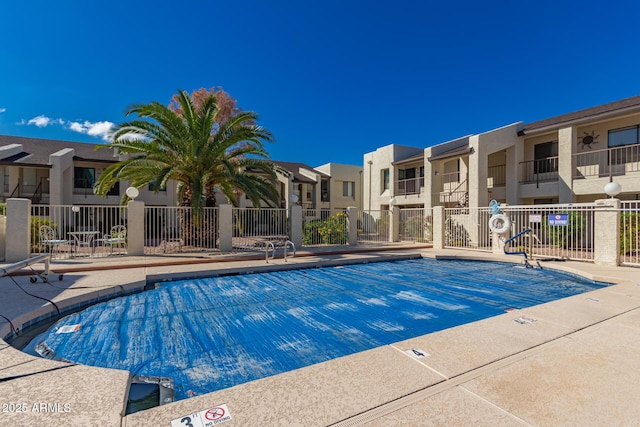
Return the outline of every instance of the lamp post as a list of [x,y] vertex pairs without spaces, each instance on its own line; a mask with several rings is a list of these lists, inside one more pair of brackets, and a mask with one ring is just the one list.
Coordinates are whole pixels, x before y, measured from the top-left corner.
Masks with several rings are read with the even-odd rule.
[[620,184],[616,182],[611,182],[607,184],[606,184],[604,188],[605,193],[612,198],[613,198],[619,194],[622,190],[622,188]]
[[125,192],[125,193],[129,199],[134,200],[139,196],[139,191],[137,188],[133,187],[128,187]]

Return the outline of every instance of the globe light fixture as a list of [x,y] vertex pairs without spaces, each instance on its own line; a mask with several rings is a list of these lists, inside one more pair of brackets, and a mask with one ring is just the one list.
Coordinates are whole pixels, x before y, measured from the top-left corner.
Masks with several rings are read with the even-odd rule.
[[297,204],[297,203],[299,199],[298,195],[294,194],[293,193],[290,197],[290,200],[292,204]]
[[391,206],[395,206],[397,203],[397,199],[396,201],[395,197],[392,197],[389,201],[389,205]]
[[78,206],[72,206],[71,210],[75,213],[81,212],[80,211],[80,207]]
[[130,198],[131,200],[135,200],[136,196],[137,198],[139,194],[139,190],[137,188],[133,187],[128,187],[125,192],[125,193],[129,199]]
[[613,198],[619,194],[622,190],[622,188],[620,184],[616,182],[611,182],[607,184],[606,184],[604,188],[605,193],[612,198]]

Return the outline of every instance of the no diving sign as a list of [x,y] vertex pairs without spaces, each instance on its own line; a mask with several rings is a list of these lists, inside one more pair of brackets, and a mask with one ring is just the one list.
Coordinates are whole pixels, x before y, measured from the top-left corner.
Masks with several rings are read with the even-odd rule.
[[232,418],[226,405],[220,405],[208,409],[172,420],[171,427],[211,427],[231,420]]

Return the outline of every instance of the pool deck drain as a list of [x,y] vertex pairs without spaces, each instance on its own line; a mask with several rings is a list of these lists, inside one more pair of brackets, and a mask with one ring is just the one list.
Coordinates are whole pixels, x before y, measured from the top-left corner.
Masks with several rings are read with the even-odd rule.
[[[170,426],[172,420],[225,403],[232,417],[225,425],[302,425],[306,426],[339,425],[492,425],[633,425],[640,417],[640,409],[635,398],[640,392],[640,372],[635,361],[640,360],[640,270],[572,262],[549,262],[542,265],[581,274],[596,280],[611,281],[616,285],[385,346],[123,417],[129,373],[121,371],[67,364],[34,358],[0,342],[0,425],[21,424],[136,426]],[[125,260],[129,267],[117,270],[90,270],[90,263],[84,262],[87,271],[67,272],[62,282],[29,284],[28,277],[1,278],[0,312],[16,325],[52,310],[50,305],[21,293],[11,279],[32,293],[53,300],[64,309],[96,295],[105,296],[120,290],[143,287],[148,276],[193,275],[205,270],[213,274],[222,269],[261,268],[265,260],[241,260],[202,264],[153,265],[149,260]],[[415,251],[401,250],[355,254],[337,253],[288,259],[287,266],[360,258],[372,261]],[[426,256],[461,256],[465,252],[418,249]],[[423,358],[414,358],[406,351],[417,348],[429,354]],[[0,317],[1,336],[6,336],[10,326]],[[489,254],[473,254],[475,258],[506,260]],[[283,259],[275,259],[268,268],[282,268]],[[526,317],[537,321],[522,324],[513,320]]]

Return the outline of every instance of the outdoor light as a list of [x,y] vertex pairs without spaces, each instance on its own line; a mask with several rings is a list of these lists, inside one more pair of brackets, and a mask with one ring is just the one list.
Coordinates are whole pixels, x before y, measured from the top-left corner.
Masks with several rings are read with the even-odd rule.
[[131,199],[134,200],[139,195],[139,191],[137,188],[133,187],[128,187],[126,190],[125,194]]
[[605,193],[611,197],[612,199],[622,191],[621,185],[619,183],[615,182],[611,182],[607,184],[606,184],[604,188]]
[[397,202],[395,198],[396,197],[392,197],[389,201],[389,205],[391,206],[395,206]]
[[293,193],[290,197],[290,201],[294,204],[296,204],[297,203],[299,199],[298,195],[294,194]]
[[80,207],[76,206],[72,206],[71,210],[76,213],[78,213],[80,211]]

